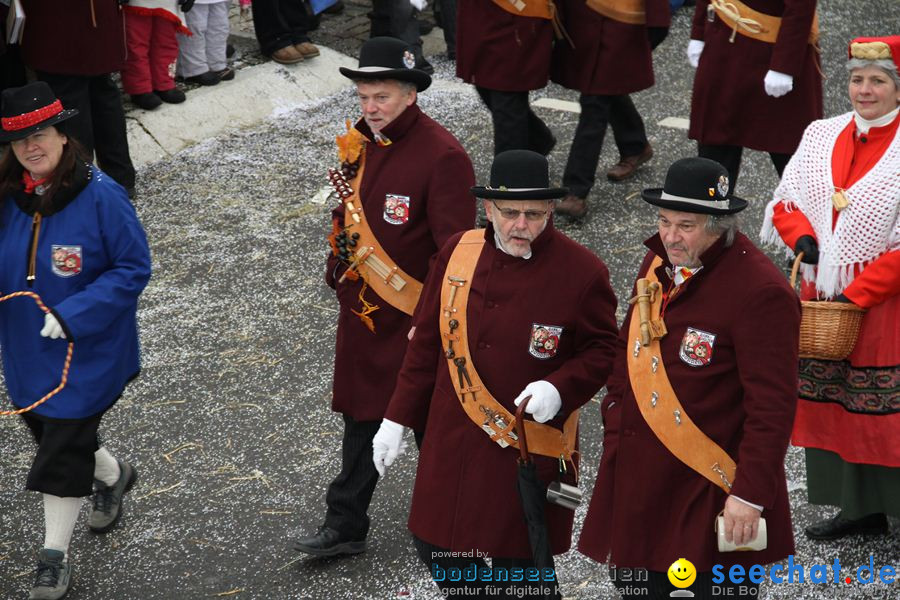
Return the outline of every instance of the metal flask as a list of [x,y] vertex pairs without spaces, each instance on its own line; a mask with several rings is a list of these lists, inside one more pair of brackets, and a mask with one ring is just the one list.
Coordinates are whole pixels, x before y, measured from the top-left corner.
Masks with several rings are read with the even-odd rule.
[[547,501],[571,510],[575,510],[581,504],[583,493],[578,487],[557,481],[553,481],[548,485],[547,494]]

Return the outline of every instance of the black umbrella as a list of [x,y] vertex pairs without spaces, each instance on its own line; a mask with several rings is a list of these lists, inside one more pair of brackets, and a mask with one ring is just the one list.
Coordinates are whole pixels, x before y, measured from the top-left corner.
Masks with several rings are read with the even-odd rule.
[[[524,410],[532,396],[526,396],[518,407],[515,416],[520,456],[518,460],[517,486],[527,526],[533,561],[538,569],[555,569],[548,533],[545,514],[546,496],[546,487],[538,476],[535,464],[528,453],[524,422]],[[557,579],[554,575],[554,582],[542,582],[542,588],[547,592],[540,597],[549,600],[557,600],[561,597],[557,583]]]

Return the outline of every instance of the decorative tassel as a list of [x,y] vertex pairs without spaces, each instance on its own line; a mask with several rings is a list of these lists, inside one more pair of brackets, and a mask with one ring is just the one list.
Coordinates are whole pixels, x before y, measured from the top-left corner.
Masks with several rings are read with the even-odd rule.
[[378,305],[371,304],[364,299],[364,294],[368,286],[368,284],[364,281],[358,297],[362,307],[361,311],[351,310],[355,315],[359,316],[364,325],[374,334],[376,332],[374,322],[368,315],[380,308]]

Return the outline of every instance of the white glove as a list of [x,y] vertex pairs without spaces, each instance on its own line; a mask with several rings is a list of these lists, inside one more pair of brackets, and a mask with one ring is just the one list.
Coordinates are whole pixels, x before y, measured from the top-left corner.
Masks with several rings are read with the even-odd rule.
[[704,48],[705,43],[704,41],[691,39],[688,44],[687,51],[688,60],[692,67],[697,68],[699,64],[699,60]]
[[406,430],[406,428],[399,424],[388,419],[383,419],[380,427],[373,439],[373,461],[376,469],[381,477],[385,472],[385,467],[392,465],[395,460],[399,455],[404,453],[407,447],[407,443],[402,439]]
[[43,328],[41,329],[40,334],[43,337],[48,337],[52,339],[66,338],[66,336],[61,325],[52,313],[47,313],[45,316],[45,323]]
[[770,96],[778,98],[785,95],[791,91],[793,87],[793,77],[773,70],[769,70],[764,79],[764,85],[766,93]]
[[533,415],[534,420],[539,423],[545,423],[554,417],[559,411],[561,407],[561,398],[559,393],[555,386],[549,382],[544,380],[529,383],[514,401],[515,406],[519,406],[526,396],[532,396],[526,407],[525,412]]
[[428,5],[427,0],[410,0],[410,4],[419,11],[423,11]]

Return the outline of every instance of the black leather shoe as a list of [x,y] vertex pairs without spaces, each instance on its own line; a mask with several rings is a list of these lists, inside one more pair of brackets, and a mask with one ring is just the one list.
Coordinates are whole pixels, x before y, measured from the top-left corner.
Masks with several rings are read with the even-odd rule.
[[145,110],[152,110],[157,108],[162,105],[162,101],[155,93],[149,92],[150,93],[132,94],[131,97],[133,104]]
[[186,99],[185,93],[181,90],[177,88],[173,88],[169,90],[159,91],[153,92],[164,102],[174,104],[183,103]]
[[806,536],[814,540],[834,540],[842,538],[848,535],[860,534],[869,535],[886,535],[889,529],[886,516],[882,513],[871,514],[856,520],[846,519],[839,512],[835,517],[813,524],[805,529]]
[[182,78],[185,82],[198,84],[202,86],[213,86],[218,84],[221,80],[219,76],[213,72],[209,71],[199,75]]
[[297,540],[293,547],[297,551],[318,556],[335,556],[345,554],[359,554],[366,550],[366,540],[350,540],[346,538],[339,532],[327,526],[321,526],[315,535]]

